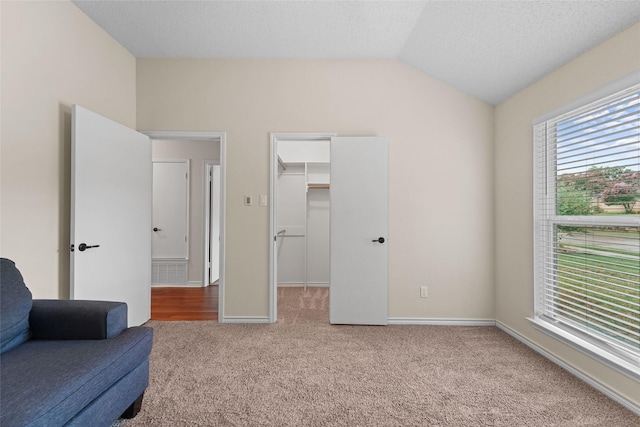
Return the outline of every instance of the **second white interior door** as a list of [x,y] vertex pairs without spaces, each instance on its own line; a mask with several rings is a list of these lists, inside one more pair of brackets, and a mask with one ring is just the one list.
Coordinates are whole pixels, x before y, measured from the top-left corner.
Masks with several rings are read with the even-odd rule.
[[209,253],[208,258],[205,262],[208,264],[207,273],[205,273],[205,279],[208,275],[208,284],[216,283],[220,277],[220,252],[219,248],[220,236],[220,208],[221,204],[220,195],[220,166],[209,164],[207,169],[210,173],[209,186],[209,195],[208,199],[209,203],[209,208],[204,216],[209,226],[207,244]]
[[353,324],[386,325],[388,321],[388,270],[387,231],[388,227],[387,200],[387,140],[380,137],[336,137],[331,139],[331,226],[330,245],[331,257],[330,322],[336,324]]
[[187,160],[166,161],[153,161],[153,202],[152,225],[153,229],[152,238],[152,259],[188,259],[188,200],[189,178],[189,164]]

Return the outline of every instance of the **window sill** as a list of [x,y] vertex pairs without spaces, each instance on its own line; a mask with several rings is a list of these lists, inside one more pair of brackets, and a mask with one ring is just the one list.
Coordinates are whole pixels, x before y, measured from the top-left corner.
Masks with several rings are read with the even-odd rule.
[[556,339],[572,348],[597,360],[607,366],[628,377],[640,382],[640,357],[635,364],[584,339],[579,337],[560,327],[556,326],[551,323],[539,318],[527,318],[536,329]]

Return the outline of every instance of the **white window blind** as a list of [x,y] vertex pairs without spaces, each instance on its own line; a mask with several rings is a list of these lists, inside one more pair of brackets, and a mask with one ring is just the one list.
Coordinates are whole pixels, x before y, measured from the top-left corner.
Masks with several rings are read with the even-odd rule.
[[534,126],[535,198],[535,268],[536,322],[557,328],[635,366],[640,367],[640,83],[625,90],[545,121]]

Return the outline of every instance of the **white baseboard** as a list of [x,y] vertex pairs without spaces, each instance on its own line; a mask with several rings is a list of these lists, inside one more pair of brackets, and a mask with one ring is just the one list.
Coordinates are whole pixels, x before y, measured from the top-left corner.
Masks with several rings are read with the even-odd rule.
[[495,326],[496,322],[492,319],[466,319],[444,318],[412,318],[388,317],[388,325],[429,325],[452,326]]
[[559,358],[548,352],[539,346],[500,322],[495,321],[496,327],[511,336],[536,352],[562,368],[576,377],[634,413],[640,416],[640,406],[621,395],[600,382],[581,372]]
[[265,316],[223,316],[219,323],[242,324],[256,324],[269,323],[269,317]]
[[[303,283],[284,282],[286,283],[278,283],[277,287],[304,287],[304,283]],[[306,286],[309,287],[330,287],[330,284],[325,282],[308,282]]]
[[179,287],[188,288],[199,287],[203,287],[201,282],[187,282],[189,283],[171,284],[151,284],[151,287],[157,288],[168,287]]

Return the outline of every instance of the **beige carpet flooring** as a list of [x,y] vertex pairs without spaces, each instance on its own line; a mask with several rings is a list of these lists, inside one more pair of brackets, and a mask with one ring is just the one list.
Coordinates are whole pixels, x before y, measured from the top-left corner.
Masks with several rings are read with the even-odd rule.
[[495,327],[403,326],[370,327],[366,326],[332,326],[328,324],[328,289],[312,288],[305,293],[299,288],[280,288],[279,293],[279,320],[277,324],[249,325],[218,324],[214,322],[148,322],[155,332],[151,363],[151,378],[141,411],[136,418],[122,423],[124,427],[149,426],[597,426],[617,427],[640,426],[640,418],[529,349]]

